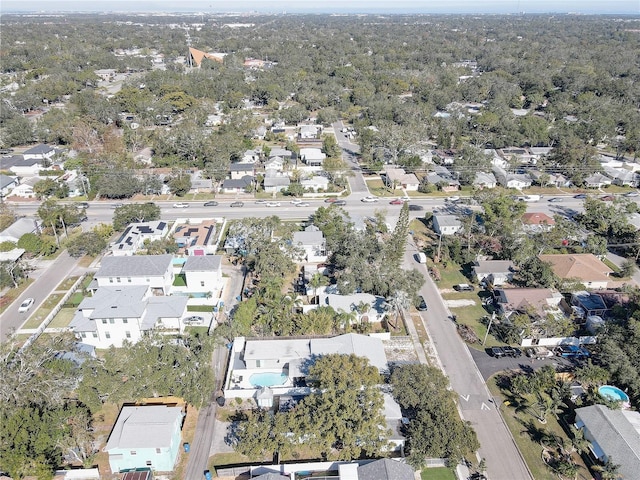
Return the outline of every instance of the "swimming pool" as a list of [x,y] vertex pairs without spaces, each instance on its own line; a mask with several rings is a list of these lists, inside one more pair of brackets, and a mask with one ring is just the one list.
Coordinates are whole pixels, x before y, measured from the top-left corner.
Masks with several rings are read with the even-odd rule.
[[629,403],[629,398],[627,394],[617,387],[609,385],[604,385],[599,388],[598,391],[602,396],[606,397],[611,400],[618,401],[625,403]]
[[249,377],[249,381],[252,386],[257,387],[268,387],[273,386],[282,385],[287,381],[287,376],[281,373],[273,372],[267,372],[263,373],[259,373],[253,374]]

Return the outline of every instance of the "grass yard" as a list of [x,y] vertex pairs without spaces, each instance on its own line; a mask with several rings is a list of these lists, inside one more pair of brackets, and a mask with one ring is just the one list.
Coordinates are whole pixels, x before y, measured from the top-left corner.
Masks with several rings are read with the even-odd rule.
[[57,286],[56,290],[61,291],[68,291],[78,279],[80,277],[76,276],[70,276],[72,277],[68,277],[64,280]]
[[40,307],[30,318],[23,328],[38,328],[47,316],[60,301],[64,295],[60,294],[53,294],[48,297]]
[[[533,415],[524,410],[517,411],[512,407],[505,404],[505,396],[496,383],[496,377],[493,377],[486,382],[493,396],[501,406],[502,415],[513,437],[533,476],[537,480],[557,480],[558,476],[542,461],[542,448],[541,444],[533,440],[527,430],[526,425],[531,421],[538,432],[545,430],[551,432],[569,442],[566,434],[554,416],[548,415],[546,424],[539,423]],[[592,477],[580,457],[574,454],[573,459],[580,467],[576,480],[592,480]]]
[[434,468],[427,468],[422,470],[420,475],[421,480],[456,480],[456,476],[450,468],[444,467],[436,467]]
[[72,308],[62,308],[54,318],[49,325],[48,328],[63,328],[68,326],[71,322],[74,316],[76,309]]
[[393,197],[402,196],[402,190],[397,190],[394,192],[389,189],[384,185],[383,181],[378,178],[374,178],[372,179],[365,179],[369,190],[372,195],[380,197]]

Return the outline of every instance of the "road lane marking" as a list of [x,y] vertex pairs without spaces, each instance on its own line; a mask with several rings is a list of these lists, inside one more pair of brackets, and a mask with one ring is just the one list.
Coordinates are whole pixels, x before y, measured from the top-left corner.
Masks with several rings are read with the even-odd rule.
[[490,407],[483,402],[482,402],[481,406],[481,410],[490,410]]
[[470,395],[464,395],[460,394],[460,397],[463,399],[467,402],[469,401]]

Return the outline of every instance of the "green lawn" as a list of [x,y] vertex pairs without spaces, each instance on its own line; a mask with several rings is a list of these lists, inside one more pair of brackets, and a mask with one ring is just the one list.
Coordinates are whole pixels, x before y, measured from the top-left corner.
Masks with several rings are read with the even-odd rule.
[[49,324],[48,328],[63,328],[68,326],[73,318],[76,310],[75,308],[62,308],[54,318],[50,324]]
[[421,471],[421,480],[456,480],[456,477],[452,470],[446,467],[437,467],[435,468],[426,468]]
[[23,328],[38,328],[44,320],[45,318],[60,301],[64,295],[60,294],[53,294],[48,297],[36,312],[35,312],[24,326]]
[[72,276],[67,278],[63,281],[57,286],[56,290],[62,291],[66,291],[69,290],[78,279],[80,277],[76,276]]

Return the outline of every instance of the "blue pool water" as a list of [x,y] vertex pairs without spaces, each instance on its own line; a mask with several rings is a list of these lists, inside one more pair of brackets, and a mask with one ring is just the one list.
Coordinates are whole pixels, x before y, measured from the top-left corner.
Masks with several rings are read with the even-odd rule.
[[600,394],[612,400],[617,401],[621,401],[626,403],[629,402],[629,398],[627,394],[615,386],[605,385],[599,388],[598,390]]
[[249,379],[252,386],[257,387],[268,387],[273,386],[282,385],[287,381],[287,376],[281,373],[267,372],[263,373],[252,374]]

